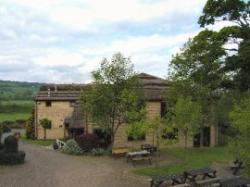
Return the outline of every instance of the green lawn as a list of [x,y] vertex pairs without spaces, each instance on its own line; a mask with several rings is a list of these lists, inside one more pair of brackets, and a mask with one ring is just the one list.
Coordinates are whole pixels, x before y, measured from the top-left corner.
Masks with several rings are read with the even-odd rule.
[[32,114],[28,113],[0,113],[0,122],[5,121],[14,121],[22,119],[24,120],[28,119],[28,117]]
[[[214,162],[227,162],[231,160],[233,160],[233,155],[229,150],[227,147],[218,147],[216,148],[205,148],[201,149],[195,148],[191,148],[186,150],[183,148],[172,148],[164,150],[161,151],[161,156],[164,157],[164,155],[168,155],[168,159],[173,159],[173,163],[168,165],[163,166],[156,169],[157,168],[146,168],[134,170],[135,173],[141,175],[146,175],[148,176],[161,175],[179,173],[181,173],[186,170],[198,169],[199,168],[208,167]],[[177,164],[176,162],[177,159]]]
[[22,141],[26,143],[38,145],[44,146],[48,146],[53,144],[55,140],[34,140],[23,138],[21,138]]
[[0,122],[7,121],[13,121],[13,122],[17,120],[25,120],[31,115],[32,109],[34,106],[34,102],[32,101],[24,101],[13,100],[9,101],[0,101]]

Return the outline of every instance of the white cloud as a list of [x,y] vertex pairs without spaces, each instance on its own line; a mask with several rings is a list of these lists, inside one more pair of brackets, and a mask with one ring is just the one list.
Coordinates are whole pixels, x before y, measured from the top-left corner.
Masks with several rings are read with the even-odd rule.
[[149,3],[145,2],[147,1],[137,0],[67,0],[8,0],[8,1],[24,7],[28,7],[37,12],[43,14],[53,21],[58,23],[69,29],[84,30],[96,31],[99,27],[111,24],[122,22],[133,22],[137,23],[142,22],[146,22],[161,18],[165,20],[181,19],[184,20],[190,15],[199,13],[206,0],[200,0],[198,1],[194,0],[190,1],[176,0],[152,1]]
[[82,64],[84,59],[82,55],[78,53],[70,51],[61,50],[55,49],[49,49],[48,51],[47,49],[46,55],[40,57],[34,60],[34,62],[38,65],[40,65],[46,67],[46,66],[48,67],[67,66],[76,66]]
[[90,80],[90,72],[99,66],[99,63],[103,57],[110,57],[116,52],[120,51],[126,56],[131,56],[133,62],[137,71],[143,71],[162,76],[166,74],[167,66],[172,54],[186,42],[188,38],[194,36],[197,32],[198,28],[189,27],[188,22],[196,22],[195,16],[199,15],[206,0],[192,0],[188,1],[178,0],[80,0],[2,0],[0,8],[0,41],[3,43],[0,46],[0,79],[5,79],[29,81],[54,82],[84,82]]

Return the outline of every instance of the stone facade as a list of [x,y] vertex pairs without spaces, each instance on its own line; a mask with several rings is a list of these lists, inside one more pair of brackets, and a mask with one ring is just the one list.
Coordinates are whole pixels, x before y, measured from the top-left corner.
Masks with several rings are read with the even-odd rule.
[[[52,128],[45,131],[46,132],[47,139],[54,139],[63,138],[68,135],[68,131],[65,127],[66,123],[65,119],[72,116],[74,113],[74,109],[77,109],[71,104],[80,100],[81,91],[87,85],[44,85],[40,90],[36,98],[35,103],[36,107],[35,116],[35,131],[37,139],[43,139],[44,135],[44,130],[39,123],[40,119],[46,118],[52,121]],[[138,75],[138,79],[139,78],[143,86],[143,90],[145,94],[146,101],[146,106],[147,118],[150,119],[161,117],[162,113],[162,102],[163,100],[162,95],[168,86],[166,80],[150,75],[143,73]],[[118,129],[114,138],[114,147],[124,147],[139,148],[141,144],[156,144],[156,136],[153,130],[148,130],[145,136],[145,140],[141,141],[128,141],[128,136],[126,132],[127,126],[126,124],[122,124]],[[217,143],[218,132],[217,127],[213,126],[210,129],[210,146],[215,146]],[[178,131],[178,143],[170,146],[185,147],[185,139],[182,133]],[[189,135],[187,147],[194,147],[194,142],[193,135]],[[86,126],[81,122],[80,122],[72,125],[76,129],[82,129]],[[88,123],[88,132],[91,132],[95,128],[93,124]]]
[[44,101],[37,101],[36,104],[36,113],[35,117],[36,127],[36,137],[39,139],[43,139],[44,135],[44,130],[40,124],[39,123],[40,120],[44,118],[51,120],[52,124],[52,125],[51,129],[47,129],[46,132],[47,139],[52,139],[63,138],[66,134],[64,133],[68,133],[65,131],[64,122],[65,117],[69,116],[71,115],[73,111],[73,107],[72,107],[70,102],[68,101],[51,101],[51,106],[46,106],[46,102]]
[[[126,132],[126,124],[122,124],[118,129],[114,138],[114,147],[123,147],[138,148],[142,145],[140,144],[156,144],[155,139],[153,131],[149,131],[146,133],[145,140],[135,141],[128,141],[128,136]],[[160,117],[161,111],[161,102],[156,102],[156,101],[154,102],[147,102],[146,104],[147,118],[152,119],[157,118],[155,117]]]

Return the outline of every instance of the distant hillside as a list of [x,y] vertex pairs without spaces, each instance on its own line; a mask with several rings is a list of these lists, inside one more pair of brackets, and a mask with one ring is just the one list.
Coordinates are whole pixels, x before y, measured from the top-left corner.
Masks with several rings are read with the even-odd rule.
[[0,79],[0,101],[4,101],[19,100],[33,100],[40,87],[43,84],[39,83],[30,83],[26,82],[8,81],[1,81]]

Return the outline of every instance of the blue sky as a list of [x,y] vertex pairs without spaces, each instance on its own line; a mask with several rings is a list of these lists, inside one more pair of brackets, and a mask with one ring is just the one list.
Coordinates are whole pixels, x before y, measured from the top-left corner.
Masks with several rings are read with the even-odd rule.
[[90,82],[91,78],[90,72],[97,68],[103,57],[109,58],[116,52],[120,52],[130,57],[135,66],[136,72],[144,72],[162,77],[166,77],[171,56],[176,53],[189,38],[192,37],[200,31],[197,21],[201,13],[206,0],[190,0],[186,1],[180,0],[0,0],[0,79],[7,80],[66,83],[79,83]]

